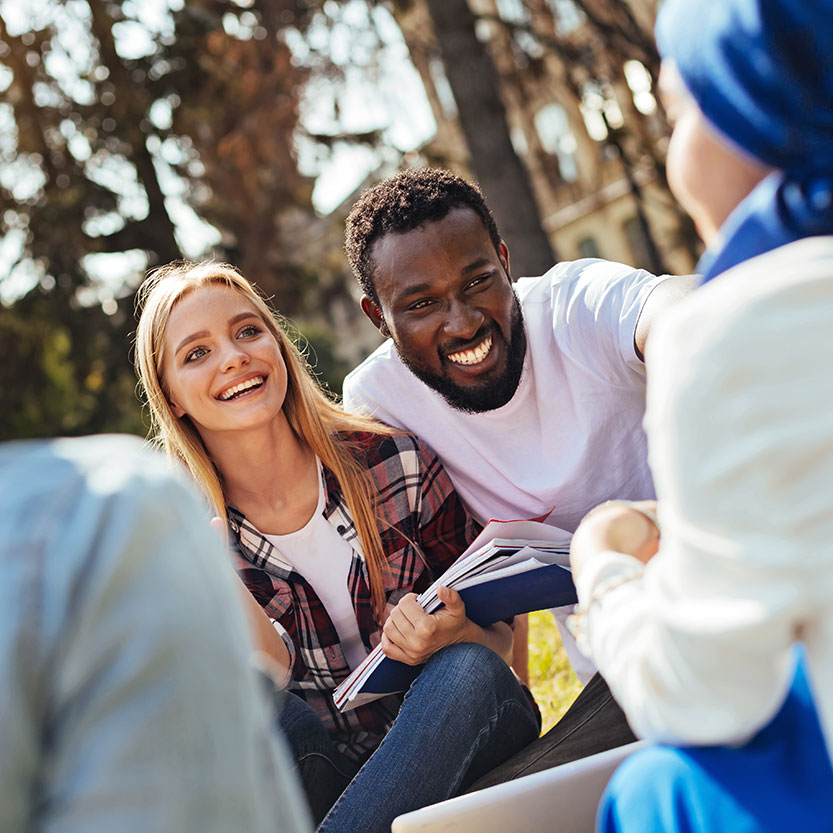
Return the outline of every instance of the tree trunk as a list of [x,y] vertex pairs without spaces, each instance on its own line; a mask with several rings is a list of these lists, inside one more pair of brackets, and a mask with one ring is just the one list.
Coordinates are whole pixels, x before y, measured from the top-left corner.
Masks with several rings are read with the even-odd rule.
[[517,276],[532,276],[542,274],[554,264],[555,256],[542,224],[527,172],[512,145],[504,106],[500,96],[500,83],[497,72],[485,45],[475,35],[475,18],[466,0],[425,0],[432,19],[446,74],[457,104],[460,120],[469,149],[475,174],[495,216],[499,229],[510,250],[513,273]]

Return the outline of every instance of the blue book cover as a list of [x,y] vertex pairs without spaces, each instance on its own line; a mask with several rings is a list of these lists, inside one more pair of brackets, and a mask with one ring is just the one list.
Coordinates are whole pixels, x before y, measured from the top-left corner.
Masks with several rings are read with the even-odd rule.
[[[466,616],[482,627],[513,616],[538,610],[577,603],[576,593],[570,571],[558,565],[552,564],[540,568],[500,578],[460,590],[460,595],[466,606]],[[367,679],[361,689],[363,694],[385,694],[406,691],[423,666],[411,666],[385,657]]]

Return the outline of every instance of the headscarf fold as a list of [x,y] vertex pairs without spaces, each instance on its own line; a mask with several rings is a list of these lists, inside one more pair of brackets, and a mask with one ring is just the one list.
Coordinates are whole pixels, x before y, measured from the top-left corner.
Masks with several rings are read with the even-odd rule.
[[685,84],[707,120],[732,145],[774,170],[737,206],[721,228],[718,240],[704,255],[697,267],[705,282],[745,260],[804,237],[833,234],[833,0],[666,0],[658,15],[656,34],[661,56],[674,61]]

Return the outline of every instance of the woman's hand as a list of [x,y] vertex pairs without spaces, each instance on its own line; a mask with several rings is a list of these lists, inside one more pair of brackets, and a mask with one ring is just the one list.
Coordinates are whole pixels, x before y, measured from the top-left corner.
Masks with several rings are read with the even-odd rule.
[[647,563],[657,551],[659,546],[659,529],[651,518],[656,515],[657,501],[612,501],[592,509],[581,522],[572,539],[570,551],[571,567],[576,578],[586,563],[596,554],[603,551],[612,551],[627,554]]
[[426,613],[418,602],[416,594],[410,593],[403,597],[392,611],[384,625],[381,642],[382,649],[387,657],[412,665],[422,664],[440,649],[448,645],[466,641],[483,642],[483,630],[466,618],[465,605],[457,592],[441,586],[438,590],[438,596],[445,606],[431,614]]

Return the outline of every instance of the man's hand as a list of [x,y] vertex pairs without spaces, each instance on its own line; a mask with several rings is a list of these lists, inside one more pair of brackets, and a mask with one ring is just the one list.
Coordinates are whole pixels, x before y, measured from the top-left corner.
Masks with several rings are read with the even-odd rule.
[[466,617],[465,606],[458,592],[441,586],[438,590],[438,596],[445,606],[431,614],[426,613],[416,600],[416,594],[410,593],[403,597],[391,613],[384,625],[381,643],[383,651],[387,657],[412,665],[424,664],[435,652],[448,645],[465,641],[482,641],[482,637],[478,638],[481,630]]
[[[648,515],[656,515],[657,501],[621,502],[614,501],[599,506],[589,512],[579,526],[572,539],[570,551],[571,567],[576,578],[586,563],[596,554],[603,551],[612,551],[630,555],[646,563],[655,555],[659,547],[659,529]],[[640,509],[646,510],[646,515]]]

